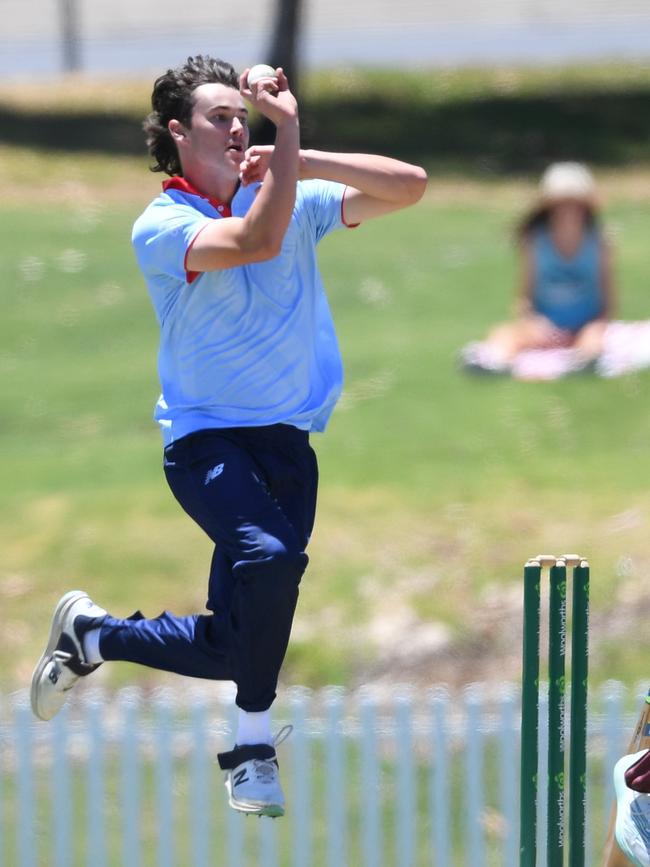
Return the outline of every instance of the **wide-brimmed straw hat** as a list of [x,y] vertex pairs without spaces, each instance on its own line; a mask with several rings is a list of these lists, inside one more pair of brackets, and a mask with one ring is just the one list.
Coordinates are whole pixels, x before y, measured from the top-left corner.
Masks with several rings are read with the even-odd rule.
[[525,236],[532,226],[545,218],[553,207],[561,202],[572,201],[582,204],[588,212],[592,220],[596,218],[600,205],[594,179],[590,171],[584,164],[576,162],[558,162],[552,164],[544,171],[538,187],[538,193],[533,203],[518,223],[517,232],[518,236]]
[[584,164],[576,162],[559,162],[550,165],[543,174],[539,186],[539,197],[538,206],[549,206],[559,202],[569,200],[581,202],[594,209],[597,204],[596,184],[590,171]]

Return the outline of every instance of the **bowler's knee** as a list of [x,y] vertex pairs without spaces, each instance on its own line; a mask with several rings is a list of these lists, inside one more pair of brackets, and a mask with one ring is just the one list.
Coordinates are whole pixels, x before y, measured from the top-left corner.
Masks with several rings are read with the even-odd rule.
[[275,572],[280,573],[299,581],[307,566],[308,559],[306,554],[295,546],[287,545],[281,545],[278,550],[274,551],[270,557],[270,568]]
[[284,542],[278,539],[268,540],[262,556],[253,560],[241,561],[235,564],[234,572],[246,580],[261,580],[271,582],[277,586],[295,586],[299,584],[308,562],[308,557],[297,545],[291,542]]

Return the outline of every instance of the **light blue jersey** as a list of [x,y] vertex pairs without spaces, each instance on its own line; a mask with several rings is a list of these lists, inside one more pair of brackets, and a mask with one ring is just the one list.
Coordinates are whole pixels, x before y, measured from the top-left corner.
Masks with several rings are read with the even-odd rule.
[[533,232],[532,243],[534,276],[532,302],[534,310],[548,318],[556,327],[575,332],[601,315],[604,309],[604,297],[601,273],[601,237],[593,228],[586,231],[579,249],[573,257],[567,259],[556,249],[548,228],[543,227]]
[[247,427],[285,423],[307,431],[323,431],[342,390],[343,372],[337,337],[316,261],[316,245],[328,232],[343,226],[342,205],[345,187],[335,183],[312,180],[298,183],[294,211],[279,255],[270,260],[202,274],[185,271],[186,254],[199,233],[215,219],[231,216],[244,217],[254,201],[259,185],[239,188],[230,206],[203,197],[182,178],[172,178],[134,224],[132,240],[138,261],[145,278],[161,330],[158,366],[162,391],[154,415],[162,429],[165,446],[194,431],[210,428]]

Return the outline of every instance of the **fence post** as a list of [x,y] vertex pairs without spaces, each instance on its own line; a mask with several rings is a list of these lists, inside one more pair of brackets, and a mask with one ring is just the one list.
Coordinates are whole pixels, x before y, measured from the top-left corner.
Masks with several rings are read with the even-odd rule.
[[291,691],[292,716],[294,728],[292,740],[292,757],[293,769],[291,813],[293,817],[293,826],[294,832],[293,847],[294,863],[295,867],[311,867],[311,831],[312,821],[311,756],[307,717],[311,702],[311,692],[306,689],[296,688]]
[[93,863],[94,867],[106,867],[106,839],[104,810],[106,801],[105,796],[105,750],[101,696],[91,693],[84,705],[86,724],[88,732],[87,777],[87,800],[88,841],[92,841]]
[[360,694],[360,759],[361,775],[362,841],[363,862],[366,867],[382,867],[382,843],[379,756],[378,751],[377,716],[376,701],[371,691],[366,689]]
[[173,758],[171,725],[172,721],[172,711],[168,693],[162,690],[155,700],[156,738],[156,758],[155,771],[158,841],[157,852],[157,867],[174,867],[173,800]]
[[209,867],[211,860],[209,843],[210,833],[211,795],[212,789],[209,778],[210,762],[206,747],[208,736],[206,722],[206,709],[203,694],[198,692],[192,692],[191,726],[191,752],[189,762],[189,793],[192,861],[193,867]]
[[258,841],[259,847],[259,852],[257,864],[261,867],[278,867],[277,823],[269,819],[263,819],[258,823],[259,837]]
[[517,765],[518,757],[513,747],[516,743],[516,716],[515,711],[516,701],[512,684],[504,684],[501,691],[500,702],[499,737],[500,794],[501,810],[505,825],[502,853],[505,867],[516,867],[518,853],[517,828]]
[[484,778],[483,769],[483,759],[484,747],[481,715],[482,697],[479,692],[479,684],[470,684],[465,690],[466,725],[465,768],[463,797],[467,799],[467,830],[468,848],[467,863],[475,867],[483,867],[485,860],[485,847],[483,829],[483,814],[484,810],[483,795]]
[[139,691],[135,688],[127,688],[120,693],[118,701],[121,707],[122,727],[121,782],[122,812],[122,867],[141,867],[141,846],[139,833],[141,808],[140,796],[139,715]]
[[438,687],[430,692],[430,707],[432,730],[433,753],[431,765],[430,788],[431,846],[433,857],[431,863],[437,867],[451,867],[451,796],[449,784],[449,752],[447,715],[449,703],[449,697],[446,687]]
[[616,763],[623,753],[626,745],[625,738],[629,734],[623,730],[621,723],[622,712],[621,708],[622,692],[622,685],[618,682],[610,680],[604,684],[602,690],[605,718],[605,738],[604,787],[609,790],[612,786],[613,772]]
[[[242,867],[244,860],[244,825],[245,817],[228,806],[226,801],[226,808],[227,850],[228,856],[227,861],[228,867]],[[230,731],[228,735],[230,739],[224,749],[231,750],[235,744],[235,734],[237,726],[238,709],[234,701],[228,704],[226,709],[226,702],[224,698],[224,715],[229,723]],[[221,778],[223,786],[223,774],[219,772]],[[223,799],[223,787],[221,790]]]
[[343,734],[341,730],[344,692],[340,688],[332,687],[327,689],[326,702],[327,723],[325,745],[326,793],[327,804],[326,811],[328,824],[327,845],[327,867],[347,867],[347,841],[346,828],[347,794],[344,767],[344,758],[345,748]]
[[36,867],[35,826],[35,813],[33,767],[32,761],[33,747],[31,711],[22,694],[14,705],[14,738],[16,746],[16,781],[18,814],[17,819],[17,839],[18,867]]
[[598,847],[604,847],[608,832],[608,821],[613,822],[615,818],[613,775],[614,766],[618,760],[627,750],[632,727],[628,728],[625,724],[626,719],[623,707],[624,688],[620,682],[609,680],[601,687],[601,697],[604,714],[604,743],[603,776],[599,783],[599,790],[605,793],[603,801],[605,811],[609,810],[609,815],[605,812],[604,817],[605,821],[600,823],[601,830],[597,838]]
[[68,707],[64,706],[51,722],[49,727],[51,757],[50,778],[50,794],[52,809],[51,819],[53,830],[52,846],[54,867],[69,867],[72,861],[71,852],[71,822],[70,807],[72,800],[68,754]]
[[408,692],[404,692],[396,698],[396,748],[395,753],[397,764],[396,770],[397,790],[397,803],[396,807],[397,827],[396,841],[400,867],[413,867],[415,859],[416,823],[417,808],[416,791],[416,777],[414,769],[412,719],[412,702]]
[[258,839],[258,855],[257,864],[260,867],[278,867],[278,848],[277,833],[278,823],[270,819],[263,819],[257,823]]

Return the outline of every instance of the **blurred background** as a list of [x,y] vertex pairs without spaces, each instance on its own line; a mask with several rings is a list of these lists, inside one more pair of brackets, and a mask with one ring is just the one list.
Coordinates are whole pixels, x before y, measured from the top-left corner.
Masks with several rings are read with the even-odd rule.
[[[152,617],[166,607],[180,614],[203,610],[210,545],[179,509],[163,482],[159,433],[151,417],[157,394],[157,326],[130,248],[130,225],[159,189],[161,177],[150,174],[141,131],[154,77],[193,53],[210,52],[242,67],[263,61],[286,66],[300,94],[304,146],[385,153],[424,164],[430,173],[429,191],[417,208],[326,239],[319,255],[347,367],[346,390],[326,435],[314,437],[322,476],[318,520],[283,678],[316,690],[333,683],[352,691],[370,683],[387,697],[399,682],[420,690],[444,683],[454,693],[477,681],[488,690],[520,680],[522,565],[534,553],[576,551],[593,563],[591,673],[594,693],[613,679],[628,688],[632,713],[638,686],[648,682],[650,602],[650,374],[636,373],[610,380],[587,375],[549,383],[470,378],[458,369],[458,349],[510,313],[517,273],[512,229],[534,196],[539,174],[552,160],[577,159],[591,166],[602,194],[604,224],[613,244],[621,319],[650,319],[650,7],[640,0],[573,0],[418,2],[256,2],[246,6],[195,2],[189,7],[161,0],[100,3],[83,0],[3,0],[0,40],[1,335],[0,344],[2,480],[0,487],[0,691],[22,698],[46,635],[52,606],[65,590],[80,586],[118,617],[139,608]],[[133,682],[146,692],[179,683],[158,673],[122,665],[102,668],[92,679],[109,693]]]
[[264,53],[279,14],[296,18],[300,56],[308,68],[354,65],[412,67],[421,65],[436,68],[479,63],[500,64],[512,62],[534,64],[612,59],[646,61],[650,34],[650,11],[644,0],[621,0],[616,5],[600,0],[576,0],[569,4],[556,0],[499,0],[490,4],[472,1],[429,3],[418,0],[360,0],[352,6],[340,0],[320,4],[301,0],[259,0],[245,8],[196,0],[191,13],[171,0],[122,0],[109,4],[72,0],[3,0],[4,27],[0,40],[0,73],[7,75],[55,74],[64,69],[106,74],[146,73],[176,62],[176,57],[189,53],[214,52],[219,45],[234,65],[242,67]]

